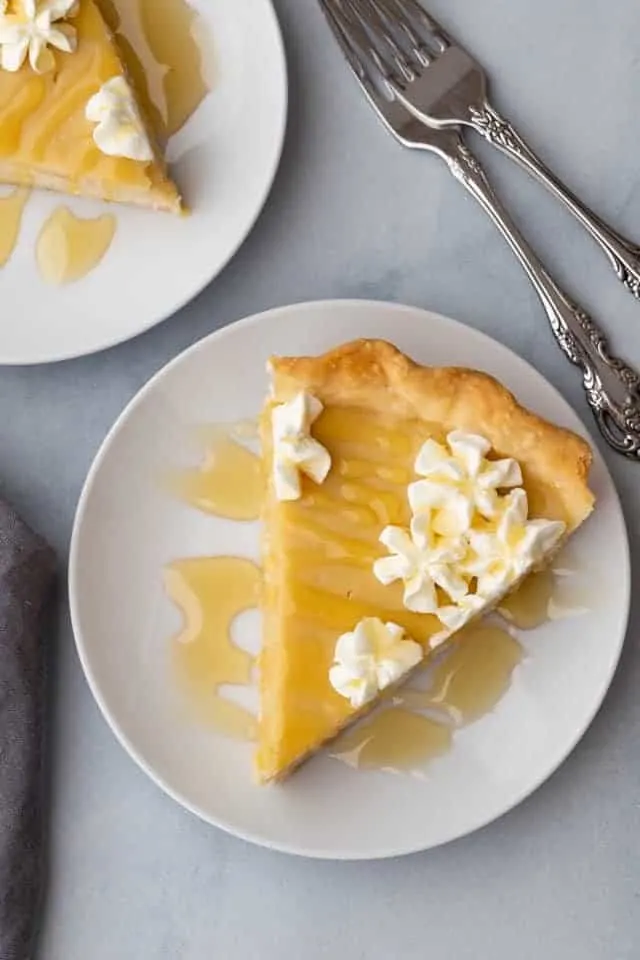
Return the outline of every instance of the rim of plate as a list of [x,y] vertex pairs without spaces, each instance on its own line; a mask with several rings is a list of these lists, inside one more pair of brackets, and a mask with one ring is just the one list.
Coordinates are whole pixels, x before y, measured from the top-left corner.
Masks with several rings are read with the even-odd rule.
[[263,0],[266,10],[271,18],[275,41],[279,54],[282,109],[277,120],[277,146],[265,179],[265,183],[254,213],[228,252],[216,266],[211,274],[205,274],[190,293],[182,298],[171,308],[145,323],[132,334],[125,334],[100,340],[92,347],[66,350],[55,353],[50,353],[41,358],[13,356],[9,359],[2,359],[0,354],[0,365],[11,366],[32,366],[51,363],[57,363],[95,354],[135,339],[148,331],[170,319],[204,291],[226,268],[236,255],[252,232],[263,210],[271,192],[281,161],[285,142],[289,105],[288,68],[284,40],[279,20],[272,0]]
[[111,711],[92,672],[81,631],[77,606],[76,574],[79,533],[95,479],[121,427],[168,373],[213,342],[233,335],[238,328],[256,326],[274,317],[326,308],[346,308],[355,306],[374,309],[385,307],[402,312],[419,313],[445,321],[464,333],[472,332],[474,336],[489,343],[491,347],[517,359],[543,380],[556,399],[564,406],[572,407],[559,390],[527,361],[491,336],[450,317],[424,308],[390,302],[351,298],[347,299],[307,301],[270,309],[235,321],[207,335],[180,353],[154,374],[127,404],[110,429],[100,446],[89,470],[76,508],[70,545],[68,584],[71,622],[77,652],[90,690],[106,722],[121,745],[134,761],[164,793],[180,805],[203,821],[240,839],[274,851],[313,859],[351,861],[385,859],[417,853],[436,848],[476,832],[507,814],[535,792],[562,766],[590,727],[603,704],[619,664],[628,628],[631,594],[631,561],[628,531],[618,492],[610,472],[589,431],[583,423],[585,432],[596,454],[601,459],[611,484],[612,504],[621,521],[624,535],[624,569],[620,571],[624,598],[624,627],[620,634],[607,676],[603,679],[602,692],[583,722],[560,755],[536,781],[522,789],[499,812],[481,816],[463,829],[453,831],[426,847],[419,843],[394,848],[373,846],[367,853],[340,852],[334,849],[305,848],[279,841],[272,841],[220,818],[216,819],[168,783],[146,760],[131,741]]

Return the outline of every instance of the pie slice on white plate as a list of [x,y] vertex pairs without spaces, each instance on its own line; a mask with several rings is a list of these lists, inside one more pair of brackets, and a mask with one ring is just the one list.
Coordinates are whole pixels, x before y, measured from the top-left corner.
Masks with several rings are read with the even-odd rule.
[[263,521],[265,586],[263,600],[264,634],[260,665],[261,708],[256,766],[260,782],[282,780],[422,666],[429,652],[470,622],[489,612],[533,570],[545,565],[593,509],[594,499],[587,482],[592,453],[586,441],[524,409],[510,392],[490,376],[470,369],[421,367],[387,342],[360,339],[317,357],[272,358],[272,392],[263,411],[261,427],[267,486]]
[[95,0],[0,0],[0,182],[41,188],[179,213],[182,208],[179,192],[168,173],[162,152],[143,110],[115,40]]

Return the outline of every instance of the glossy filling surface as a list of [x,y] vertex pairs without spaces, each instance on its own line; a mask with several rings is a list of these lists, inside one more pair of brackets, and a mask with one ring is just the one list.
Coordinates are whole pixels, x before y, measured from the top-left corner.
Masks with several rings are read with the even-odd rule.
[[[404,607],[402,584],[383,586],[372,575],[373,562],[386,552],[378,540],[382,528],[390,524],[407,525],[410,518],[406,487],[415,477],[413,466],[417,452],[428,437],[442,442],[444,435],[438,425],[418,420],[400,420],[353,407],[328,406],[314,425],[313,436],[330,451],[333,464],[327,480],[319,487],[305,478],[301,500],[280,503],[269,493],[264,513],[265,529],[264,562],[265,566],[264,637],[261,670],[262,711],[257,765],[260,776],[267,779],[286,769],[336,733],[355,712],[348,701],[332,690],[328,678],[337,638],[366,616],[398,623],[428,651],[430,637],[443,629],[435,616],[408,612]],[[561,497],[551,488],[525,482],[533,516],[565,520]],[[266,410],[263,423],[266,470],[271,464],[270,409]]]

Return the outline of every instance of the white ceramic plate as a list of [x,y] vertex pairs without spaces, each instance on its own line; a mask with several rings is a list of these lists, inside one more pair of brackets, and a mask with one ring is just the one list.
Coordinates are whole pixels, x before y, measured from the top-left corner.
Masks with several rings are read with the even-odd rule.
[[[162,591],[161,574],[165,562],[193,555],[258,554],[258,526],[208,518],[165,495],[160,478],[190,455],[193,425],[254,417],[266,390],[265,361],[271,353],[317,353],[358,336],[387,338],[422,363],[470,365],[494,374],[540,414],[584,434],[584,427],[560,395],[530,366],[495,341],[450,319],[403,306],[357,301],[316,303],[276,310],[227,327],[182,354],[151,380],[120,417],[96,458],[80,500],[71,544],[70,591],[72,617],[80,657],[96,700],[120,741],[145,771],[176,800],[206,820],[244,838],[285,851],[327,858],[369,858],[397,855],[438,845],[478,828],[509,810],[545,780],[570,752],[591,721],[609,686],[623,643],[629,604],[629,563],[627,537],[618,498],[602,458],[596,451],[592,480],[599,507],[574,541],[583,593],[590,598],[590,610],[579,619],[551,622],[522,636],[528,656],[516,670],[511,688],[492,713],[461,731],[450,754],[429,764],[424,778],[353,770],[328,757],[317,757],[281,788],[261,788],[252,784],[250,746],[229,741],[184,720],[169,665],[170,638],[178,626],[178,614]],[[255,645],[259,620],[255,613],[238,621],[236,636],[242,645]]]
[[[168,148],[173,171],[194,211],[188,219],[119,207],[36,192],[27,203],[19,244],[7,266],[0,273],[0,364],[22,364],[48,362],[94,352],[131,338],[168,317],[201,291],[223,268],[247,236],[268,195],[280,157],[286,121],[287,95],[286,66],[280,31],[270,0],[189,0],[200,13],[206,30],[205,57],[212,76],[212,91]],[[113,243],[99,267],[81,281],[62,287],[51,287],[41,279],[35,261],[35,242],[48,213],[62,205],[68,206],[80,217],[92,217],[115,211],[119,226]]]

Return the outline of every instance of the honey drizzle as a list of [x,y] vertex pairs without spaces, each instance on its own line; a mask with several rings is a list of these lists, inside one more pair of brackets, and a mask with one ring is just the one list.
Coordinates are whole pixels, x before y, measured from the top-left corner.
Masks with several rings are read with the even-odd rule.
[[530,575],[518,589],[500,604],[499,611],[507,620],[519,629],[528,630],[536,628],[549,620],[549,606],[556,590],[556,580],[551,570],[545,570]]
[[112,215],[104,215],[95,219],[78,219],[67,207],[60,207],[51,214],[42,227],[36,243],[36,259],[41,275],[45,281],[55,285],[61,285],[74,282],[84,277],[101,262],[110,246],[116,231],[117,221]]
[[428,689],[403,688],[392,697],[390,705],[384,706],[371,717],[341,737],[331,751],[332,756],[353,767],[412,771],[447,753],[453,745],[456,731],[490,713],[498,704],[510,686],[514,670],[523,658],[524,651],[518,642],[506,631],[493,625],[479,623],[464,630],[437,659],[434,667],[424,669],[428,680]]
[[185,125],[209,91],[209,86],[203,72],[203,58],[197,35],[203,28],[198,12],[185,3],[176,4],[174,0],[142,0],[140,9],[143,29],[149,47],[156,61],[164,69],[163,84],[166,108],[165,119],[167,135],[172,136]]
[[502,628],[493,624],[479,623],[462,630],[442,653],[428,673],[429,680],[427,690],[405,689],[400,691],[396,701],[407,707],[435,710],[456,727],[463,727],[477,720],[492,710],[508,690],[515,669],[524,657],[523,648],[514,637]]
[[256,735],[256,717],[220,693],[220,687],[226,684],[250,685],[254,661],[252,655],[233,644],[230,627],[241,612],[258,606],[261,578],[260,570],[250,561],[234,557],[180,559],[165,568],[164,582],[166,591],[183,615],[183,626],[172,646],[175,669],[186,699],[198,720],[224,734],[240,740],[254,740]]
[[[489,622],[469,626],[425,667],[426,688],[412,684],[391,695],[388,704],[340,737],[329,753],[352,767],[410,772],[447,753],[454,745],[456,731],[490,713],[508,690],[515,670],[525,654],[522,647],[507,631]],[[165,582],[169,595],[182,611],[185,624],[175,643],[174,658],[183,689],[199,718],[213,729],[238,739],[256,739],[256,718],[218,692],[222,684],[250,684],[254,658],[234,645],[229,632],[237,614],[258,604],[260,572],[248,559],[219,557],[177,561],[166,570]],[[190,506],[231,519],[253,519],[261,510],[260,459],[232,439],[254,440],[254,421],[225,428],[217,426],[200,433],[208,443],[208,452],[201,469],[176,475],[173,488]],[[299,585],[298,596],[301,608],[322,605],[330,625],[321,567],[313,565],[314,540],[335,545],[335,555],[329,566],[325,555],[325,577],[341,581],[341,562],[369,568],[375,552],[365,530],[364,539],[338,537],[330,518],[342,510],[362,510],[348,524],[379,523],[366,504],[370,493],[378,497],[387,514],[399,519],[398,508],[388,496],[388,486],[398,479],[375,471],[379,488],[363,484],[364,464],[352,457],[340,461],[341,489],[347,487],[350,503],[340,508],[340,500],[325,504],[327,493],[322,487],[308,490],[307,496],[318,503],[321,519],[317,528],[306,520],[309,538],[298,545],[310,569],[308,582]],[[513,624],[527,630],[548,620],[564,578],[547,571],[532,575],[514,596],[504,602],[503,611]],[[355,619],[369,611],[353,598],[335,599],[337,623],[343,603]],[[389,438],[378,429],[377,439],[382,459],[388,451]],[[409,631],[425,618],[418,615],[406,615]],[[370,596],[380,586],[369,583]]]
[[417,712],[400,706],[381,710],[371,718],[343,734],[330,752],[333,757],[356,769],[377,769],[410,772],[449,752],[453,744],[453,731],[447,726]]
[[4,267],[10,258],[17,244],[21,225],[23,212],[30,193],[29,188],[17,188],[5,196],[0,196],[0,268]]
[[206,43],[208,53],[211,45],[204,33],[204,25],[199,13],[183,0],[107,0],[106,17],[118,40],[118,44],[143,106],[160,140],[164,141],[179,131],[187,122],[210,91],[211,85],[205,71],[202,44]]
[[499,613],[512,625],[521,630],[531,630],[547,622],[579,616],[587,612],[589,608],[589,599],[586,593],[574,579],[575,570],[561,568],[556,564],[565,562],[565,550],[552,568],[531,574],[514,594],[506,599],[499,607]]
[[234,520],[256,520],[260,514],[264,484],[260,458],[233,439],[226,428],[216,427],[207,432],[209,440],[203,465],[196,469],[174,473],[168,479],[169,489],[187,504],[206,513]]

